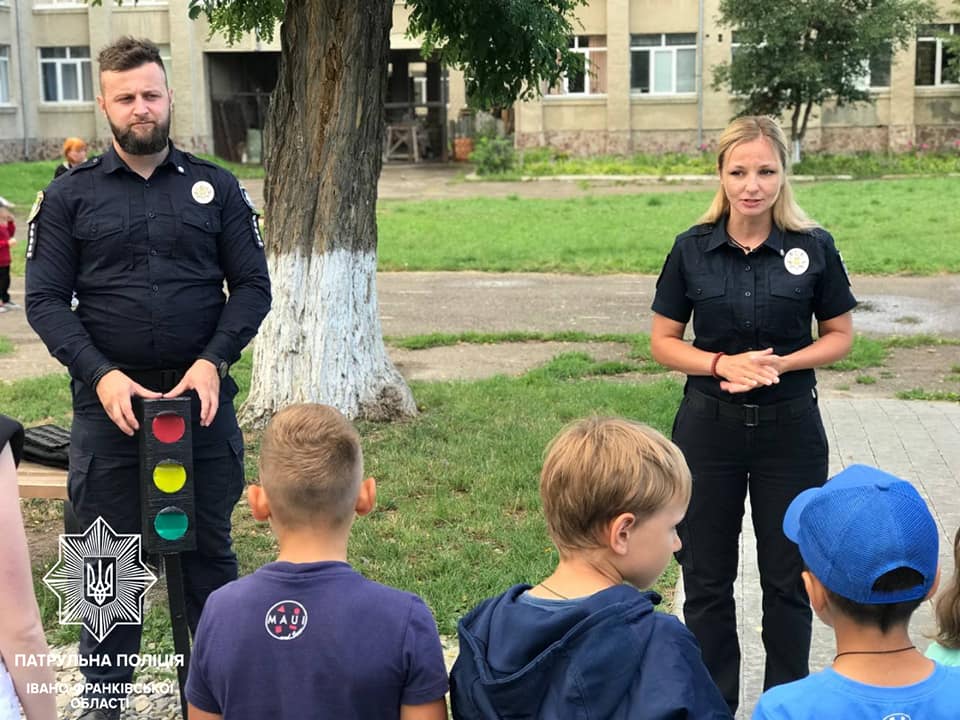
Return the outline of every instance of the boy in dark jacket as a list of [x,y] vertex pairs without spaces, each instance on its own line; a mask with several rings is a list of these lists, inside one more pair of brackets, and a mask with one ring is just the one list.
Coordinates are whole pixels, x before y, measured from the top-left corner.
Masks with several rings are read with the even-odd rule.
[[685,513],[691,490],[691,476],[679,449],[648,426],[624,420],[593,418],[579,421],[561,432],[551,443],[541,475],[541,494],[548,530],[560,554],[556,571],[535,586],[518,585],[476,607],[459,623],[460,653],[451,673],[451,698],[455,720],[508,717],[514,720],[542,718],[602,718],[609,720],[675,718],[730,718],[730,712],[702,662],[698,645],[691,634],[674,616],[654,611],[660,596],[635,589],[651,587],[681,545],[675,529]]

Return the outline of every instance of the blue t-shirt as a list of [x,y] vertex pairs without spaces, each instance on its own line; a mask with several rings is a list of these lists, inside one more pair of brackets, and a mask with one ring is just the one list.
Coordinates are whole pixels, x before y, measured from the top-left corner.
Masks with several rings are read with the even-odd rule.
[[370,581],[342,562],[292,563],[275,561],[211,594],[205,606],[195,638],[186,690],[187,700],[201,710],[231,718],[321,718],[361,720],[399,718],[401,705],[419,705],[441,699],[449,687],[439,636],[431,613],[418,596]]
[[752,716],[753,720],[820,720],[826,718],[848,720],[886,720],[890,718],[912,718],[916,720],[936,720],[959,717],[960,711],[960,669],[936,665],[934,671],[927,679],[915,684],[896,687],[883,687],[864,684],[845,677],[829,668],[800,680],[772,688],[763,694]]

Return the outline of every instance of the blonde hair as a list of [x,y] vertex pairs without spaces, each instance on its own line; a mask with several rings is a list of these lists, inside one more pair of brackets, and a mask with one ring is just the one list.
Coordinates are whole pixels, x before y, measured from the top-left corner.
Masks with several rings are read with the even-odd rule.
[[63,144],[62,152],[65,159],[67,158],[67,153],[72,151],[83,150],[87,150],[87,144],[83,139],[76,137],[67,137]]
[[689,501],[692,483],[689,469],[679,448],[655,430],[643,424],[623,419],[592,417],[575,422],[563,429],[549,444],[541,475],[540,492],[549,534],[560,551],[599,547],[603,527],[620,513],[631,512],[642,522],[676,499],[686,505]]
[[940,644],[947,648],[960,649],[960,529],[958,529],[954,542],[954,562],[955,572],[947,585],[936,600],[935,607],[938,629],[935,639]]
[[261,483],[269,501],[272,518],[284,527],[302,527],[325,520],[334,526],[340,526],[352,520],[363,472],[363,461],[359,435],[350,422],[336,409],[326,405],[309,403],[293,405],[283,409],[272,418],[263,435],[259,461]]
[[[781,189],[772,209],[773,223],[783,230],[800,231],[819,226],[816,222],[809,217],[795,201],[787,173],[788,167],[788,149],[787,140],[781,128],[774,119],[766,116],[744,116],[735,119],[724,131],[719,138],[717,164],[718,170],[722,173],[725,159],[730,151],[739,144],[752,141],[762,137],[768,140],[779,158],[782,181]],[[730,212],[730,203],[721,185],[708,209],[699,219],[698,223],[716,223]]]

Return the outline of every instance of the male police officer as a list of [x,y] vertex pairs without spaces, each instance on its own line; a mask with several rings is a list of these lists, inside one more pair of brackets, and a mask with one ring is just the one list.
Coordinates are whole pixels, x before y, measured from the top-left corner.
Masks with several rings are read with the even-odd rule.
[[[113,131],[113,146],[104,154],[70,170],[39,195],[30,217],[27,256],[27,317],[50,351],[70,370],[74,415],[70,455],[69,495],[84,528],[101,516],[118,534],[140,531],[137,429],[131,397],[170,397],[188,393],[193,399],[193,436],[198,550],[182,555],[189,625],[194,630],[208,593],[237,576],[237,560],[231,548],[230,515],[243,487],[243,443],[232,403],[237,387],[226,371],[256,332],[270,305],[270,288],[256,211],[236,179],[227,171],[175,148],[169,140],[172,98],[158,49],[152,42],[125,37],[102,50],[99,56],[101,95],[97,100]],[[85,629],[81,634],[80,653],[94,661],[84,668],[90,711],[83,717],[109,720],[119,716],[118,688],[131,679],[133,667],[119,666],[118,656],[138,653],[141,627],[118,625],[99,643]],[[80,302],[75,312],[70,309],[73,290]],[[230,299],[222,291],[226,279]]]

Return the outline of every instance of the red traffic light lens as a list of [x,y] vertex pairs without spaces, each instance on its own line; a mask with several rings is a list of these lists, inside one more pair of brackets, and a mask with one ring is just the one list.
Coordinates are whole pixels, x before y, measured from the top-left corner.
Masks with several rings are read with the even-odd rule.
[[153,434],[160,442],[167,443],[175,443],[183,437],[185,430],[185,422],[183,417],[174,413],[162,413],[155,416],[152,422],[152,430]]

